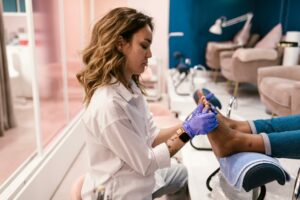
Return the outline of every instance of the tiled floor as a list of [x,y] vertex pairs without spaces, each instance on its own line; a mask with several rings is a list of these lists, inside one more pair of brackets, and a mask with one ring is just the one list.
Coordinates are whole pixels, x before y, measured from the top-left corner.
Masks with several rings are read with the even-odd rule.
[[[217,168],[218,164],[212,153],[208,151],[198,151],[194,149],[188,144],[182,149],[181,154],[183,158],[183,162],[187,165],[190,177],[189,182],[191,192],[195,194],[192,199],[197,200],[213,199],[212,195],[206,188],[205,183],[206,179],[211,172]],[[265,113],[265,108],[261,103],[259,99],[258,93],[255,87],[244,84],[246,85],[241,85],[239,93],[237,110],[233,110],[231,114],[237,115],[245,119],[270,118],[271,116]],[[62,200],[69,199],[69,195],[70,187],[76,178],[85,172],[87,168],[86,150],[84,148],[74,163],[74,164],[57,190],[52,199],[55,200]],[[225,82],[214,83],[210,81],[206,83],[206,87],[213,91],[223,104],[223,112],[225,112],[230,95],[232,91],[228,91]],[[290,199],[291,195],[291,189],[293,182],[284,187],[279,186],[277,183],[273,183],[267,186],[274,189],[268,189],[276,194],[267,195],[266,199]],[[300,165],[299,160],[280,159],[283,165],[292,175],[296,174],[297,169]],[[284,197],[278,197],[278,188],[284,190]],[[200,140],[200,144],[203,144],[204,140]]]

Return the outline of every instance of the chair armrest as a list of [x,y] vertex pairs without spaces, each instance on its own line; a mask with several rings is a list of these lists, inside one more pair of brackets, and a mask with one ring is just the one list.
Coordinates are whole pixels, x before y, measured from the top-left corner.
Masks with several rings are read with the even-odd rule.
[[297,81],[294,85],[294,86],[296,89],[300,89],[300,80],[298,83]]
[[236,49],[244,46],[240,45],[239,45],[235,43],[231,42],[208,42],[207,45],[207,50],[210,51],[218,51],[231,50]]
[[294,87],[292,91],[291,100],[291,114],[299,114],[300,112],[300,81],[298,81],[294,83]]
[[297,66],[288,66],[290,67],[281,66],[263,67],[258,69],[258,85],[264,77],[272,77],[285,78],[293,80],[299,80],[300,82],[300,65],[295,65]]
[[219,51],[230,50],[235,50],[235,49],[243,47],[243,45],[236,44],[232,43],[234,44],[220,44],[217,46],[216,47]]
[[274,60],[277,58],[278,54],[276,50],[272,49],[268,49],[252,48],[247,48],[245,49],[237,49],[233,55],[233,58],[236,58],[243,62],[255,61],[262,60]]
[[220,60],[223,59],[227,58],[231,58],[235,51],[234,50],[230,50],[228,51],[222,51],[220,54]]

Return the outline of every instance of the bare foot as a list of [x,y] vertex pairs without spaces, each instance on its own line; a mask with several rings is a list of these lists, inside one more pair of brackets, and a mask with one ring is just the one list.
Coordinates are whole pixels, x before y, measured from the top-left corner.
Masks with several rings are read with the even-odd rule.
[[216,157],[223,157],[228,156],[234,153],[235,153],[235,147],[234,143],[237,142],[238,136],[237,132],[234,130],[228,127],[223,121],[219,121],[219,126],[213,131],[207,135],[212,147],[214,153]]
[[236,120],[233,120],[223,115],[221,112],[217,111],[218,113],[217,117],[218,121],[221,121],[226,124],[229,128],[234,129],[237,127],[237,123]]
[[227,126],[223,121],[219,121],[219,126],[213,131],[207,135],[212,147],[214,153],[218,158],[220,157],[224,157],[240,152],[254,152],[265,153],[265,148],[263,139],[261,135],[259,134],[246,134],[237,130],[232,129]]
[[[228,127],[235,130],[239,131],[243,133],[250,133],[252,132],[249,124],[248,121],[244,121],[236,120],[229,118],[225,116],[220,112],[217,109],[218,116],[217,114],[217,118],[219,122],[221,121]],[[205,96],[202,96],[199,101],[199,103],[202,103],[205,107],[205,109],[211,109],[211,105],[209,101],[206,100]]]

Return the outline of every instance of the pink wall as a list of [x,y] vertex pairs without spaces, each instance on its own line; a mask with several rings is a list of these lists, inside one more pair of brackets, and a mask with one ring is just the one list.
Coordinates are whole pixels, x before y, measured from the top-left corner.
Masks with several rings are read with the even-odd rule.
[[[64,2],[65,32],[65,37],[67,49],[67,60],[72,60],[80,56],[81,45],[80,44],[81,38],[80,33],[80,22],[81,14],[80,1],[69,0],[65,0]],[[89,2],[87,1],[85,0],[85,2]]]
[[124,6],[128,5],[126,0],[95,0],[94,7],[94,12],[95,14],[93,22],[90,21],[91,20],[90,15],[90,0],[84,0],[84,9],[80,8],[80,1],[69,0],[65,0],[64,9],[65,7],[65,31],[66,35],[67,55],[67,60],[76,60],[80,59],[80,54],[82,49],[81,44],[80,25],[81,9],[84,13],[84,28],[83,32],[84,34],[83,38],[84,42],[84,47],[86,43],[87,44],[90,38],[90,31],[91,33],[93,23],[99,19],[104,15],[110,10],[116,7]]
[[109,11],[114,8],[119,7],[128,6],[127,0],[95,0],[95,18],[93,18],[97,21],[98,20],[102,17]]

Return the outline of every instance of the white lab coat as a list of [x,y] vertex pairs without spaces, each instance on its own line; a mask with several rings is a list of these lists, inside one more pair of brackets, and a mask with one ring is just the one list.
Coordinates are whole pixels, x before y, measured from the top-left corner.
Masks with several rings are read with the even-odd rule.
[[154,172],[158,169],[170,166],[170,158],[168,149],[165,143],[159,145],[152,149],[151,145],[160,130],[154,125],[152,117],[147,108],[145,99],[136,85],[132,80],[133,94],[126,89],[123,84],[119,83],[103,87],[96,90],[85,112],[82,120],[86,129],[85,133],[90,165],[89,171],[86,175],[82,191],[82,196],[84,200],[89,199],[93,199],[93,195],[89,195],[91,191],[101,185],[105,186],[105,195],[106,199],[121,200],[148,200],[152,199],[151,195],[155,184]]

